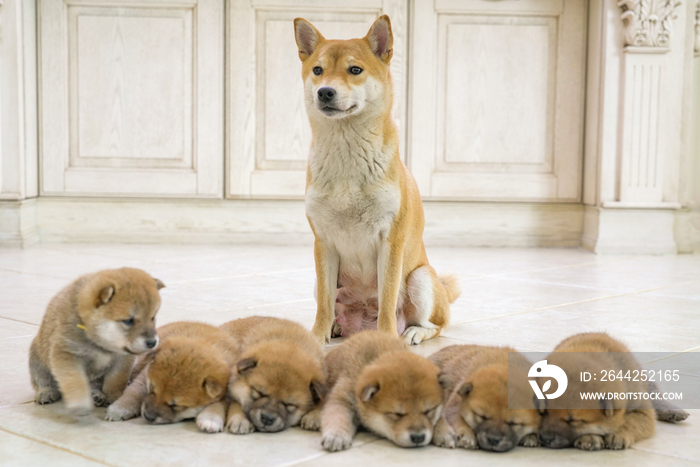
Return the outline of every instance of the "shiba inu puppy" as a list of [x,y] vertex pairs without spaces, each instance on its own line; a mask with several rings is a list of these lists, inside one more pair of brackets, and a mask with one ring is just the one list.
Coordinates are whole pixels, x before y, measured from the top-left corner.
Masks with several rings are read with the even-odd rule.
[[229,393],[232,400],[227,415],[227,430],[235,434],[246,434],[254,431],[277,432],[300,424],[302,418],[317,407],[325,395],[324,375],[322,366],[323,351],[319,342],[301,325],[285,319],[255,317],[235,321],[223,326],[239,338],[242,350],[232,370],[229,385]]
[[68,412],[74,416],[85,416],[93,410],[93,405],[100,406],[107,405],[118,399],[126,386],[135,355],[144,353],[156,347],[159,340],[155,328],[155,317],[160,305],[159,289],[164,287],[163,283],[139,269],[121,268],[84,275],[63,289],[50,301],[38,333],[31,345],[29,364],[32,384],[36,392],[35,403],[48,404],[63,398]]
[[227,405],[224,399],[232,366],[240,349],[240,344],[236,337],[226,329],[196,322],[174,322],[158,329],[162,342],[158,349],[139,358],[132,373],[132,380],[122,396],[107,409],[106,419],[114,421],[125,420],[142,414],[149,423],[164,424],[195,418],[200,431],[218,432],[223,430]]
[[[527,382],[527,372],[532,364],[512,348],[469,345],[455,345],[444,348],[429,358],[440,368],[442,376],[447,382],[447,397],[444,414],[436,425],[433,443],[439,446],[451,448],[481,449],[500,452],[507,451],[518,445],[529,447],[538,446],[537,431],[540,421],[540,416],[532,398],[532,391]],[[510,365],[518,365],[511,369],[510,375],[522,375],[511,382],[511,395],[517,403],[517,407],[531,406],[531,408],[509,409],[509,358],[511,352]]]
[[444,390],[440,383],[438,367],[427,359],[410,352],[402,340],[390,334],[365,331],[354,335],[328,353],[324,362],[330,393],[321,411],[320,420],[323,447],[329,451],[338,451],[350,448],[359,424],[402,447],[413,447],[424,446],[430,443],[433,435],[433,427],[441,416]]
[[313,138],[307,169],[306,192],[306,213],[315,237],[314,253],[317,278],[317,313],[312,332],[320,342],[328,342],[331,334],[347,336],[363,329],[373,329],[402,334],[407,343],[415,344],[438,335],[448,323],[450,314],[449,306],[460,294],[456,279],[451,276],[438,276],[428,262],[423,242],[424,217],[421,199],[414,179],[398,155],[399,139],[391,114],[393,91],[389,66],[392,56],[393,38],[389,16],[380,16],[364,38],[341,41],[325,39],[315,27],[301,17],[294,20],[295,35],[302,67],[305,100]]
[[[548,363],[559,367],[567,374],[568,386],[564,394],[554,401],[547,400],[539,432],[540,441],[546,447],[561,448],[573,445],[582,450],[619,449],[629,448],[635,442],[653,436],[655,429],[655,416],[651,403],[647,400],[635,400],[605,399],[585,401],[578,400],[580,393],[587,392],[640,393],[648,390],[646,382],[621,379],[603,383],[600,378],[584,383],[579,376],[580,372],[599,373],[603,370],[630,372],[642,370],[640,365],[629,352],[628,348],[605,333],[581,333],[568,338],[561,342],[547,358]],[[555,402],[557,407],[583,407],[578,409],[552,408]],[[579,352],[588,352],[584,356]]]

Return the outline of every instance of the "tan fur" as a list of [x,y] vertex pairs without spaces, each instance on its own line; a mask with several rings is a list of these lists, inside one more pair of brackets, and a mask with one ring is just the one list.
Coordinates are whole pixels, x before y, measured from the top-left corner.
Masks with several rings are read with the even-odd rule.
[[[547,409],[540,426],[540,440],[545,446],[557,448],[573,445],[578,448],[586,450],[613,449],[626,449],[639,440],[651,437],[655,430],[655,418],[651,403],[646,400],[635,401],[623,400],[589,401],[590,407],[578,409]],[[580,371],[588,371],[599,374],[602,369],[626,372],[641,369],[640,365],[629,352],[626,346],[604,333],[581,333],[568,338],[561,342],[547,358],[548,364],[557,365],[567,373],[568,386],[566,391],[555,403],[571,407],[580,392],[644,392],[648,390],[646,383],[639,381],[616,380],[615,382],[603,383],[598,380],[582,383],[579,376]],[[570,353],[590,352],[595,354],[581,355]]]
[[426,358],[413,354],[399,338],[390,334],[365,331],[354,335],[327,354],[324,364],[331,391],[322,409],[320,421],[323,447],[331,452],[350,448],[359,424],[402,447],[424,446],[430,443],[434,426],[442,412],[443,388],[439,385],[438,368]]
[[[512,348],[469,345],[453,345],[431,355],[430,360],[439,366],[448,391],[444,414],[436,425],[433,443],[439,446],[451,448],[458,447],[469,449],[482,449],[501,452],[510,450],[517,445],[532,447],[537,446],[537,430],[541,419],[532,401],[532,392],[527,382],[527,371],[532,364]],[[511,365],[515,365],[510,375],[517,374],[522,377],[510,382],[513,397],[518,397],[517,406],[533,405],[531,409],[509,409],[509,353]]]
[[82,276],[62,290],[50,301],[38,333],[30,347],[30,370],[32,384],[36,392],[35,401],[40,404],[51,403],[63,398],[67,409],[72,415],[83,416],[90,413],[94,405],[107,405],[118,399],[126,386],[135,355],[147,352],[158,343],[155,327],[155,317],[160,305],[159,289],[165,286],[140,269],[123,268],[102,271]]
[[[455,278],[447,276],[439,278],[428,262],[423,242],[424,217],[421,199],[414,179],[399,157],[399,136],[391,114],[393,91],[389,65],[393,52],[393,39],[389,17],[381,16],[363,39],[327,40],[305,19],[295,19],[295,34],[302,66],[306,102],[313,138],[307,171],[306,196],[306,213],[315,237],[314,253],[317,277],[317,314],[312,333],[321,342],[328,342],[331,334],[347,336],[364,328],[402,334],[407,343],[415,344],[438,335],[449,322],[449,304],[457,298],[460,292]],[[331,87],[335,93],[334,101],[324,103],[318,92]],[[323,70],[320,76],[314,73],[315,66]],[[363,70],[358,74],[351,74],[353,67]]]
[[245,434],[253,431],[276,432],[301,423],[302,418],[317,407],[325,394],[324,377],[322,367],[323,351],[319,344],[307,330],[297,323],[285,319],[255,317],[235,321],[222,326],[239,339],[242,350],[232,370],[229,386],[229,393],[232,400],[227,416],[227,430],[235,434]]
[[218,327],[196,322],[174,322],[158,329],[162,342],[158,349],[146,355],[139,357],[132,373],[132,381],[122,397],[107,410],[106,420],[126,420],[141,413],[149,423],[166,424],[196,417],[198,426],[202,431],[217,432],[223,429],[227,404],[224,399],[232,366],[240,350],[240,340],[230,332],[231,322]]

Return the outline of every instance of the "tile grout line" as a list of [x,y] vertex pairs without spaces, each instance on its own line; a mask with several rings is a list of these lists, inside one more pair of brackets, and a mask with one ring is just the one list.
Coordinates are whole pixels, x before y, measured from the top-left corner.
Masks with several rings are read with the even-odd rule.
[[[288,462],[277,464],[273,467],[290,467],[294,466],[301,465],[310,461],[316,459],[333,454],[335,454],[332,452],[325,451],[320,453],[316,454],[300,459]],[[347,452],[351,449],[358,449],[370,444],[377,442],[381,440],[381,438],[376,438],[363,443],[359,445],[353,445],[347,450],[339,452]]]
[[38,327],[40,325],[33,323],[12,318],[6,316],[0,315],[0,319],[5,319],[11,321]]
[[46,446],[61,451],[65,452],[69,454],[84,458],[84,459],[100,464],[110,467],[117,467],[112,464],[109,464],[103,461],[87,456],[84,454],[67,449],[63,447],[54,445],[38,439],[32,438],[26,435],[10,431],[4,428],[0,427],[0,431],[3,431],[12,435],[18,436],[26,439]]
[[683,460],[689,461],[695,463],[700,463],[698,459],[667,453],[650,449],[641,448],[633,446],[632,445],[631,449],[642,452],[650,453]]

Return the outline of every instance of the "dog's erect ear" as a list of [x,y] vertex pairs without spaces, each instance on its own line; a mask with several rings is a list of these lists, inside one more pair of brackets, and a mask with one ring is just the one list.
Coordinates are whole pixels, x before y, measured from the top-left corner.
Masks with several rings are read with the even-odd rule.
[[446,374],[441,372],[438,376],[438,382],[440,386],[444,389],[448,389],[453,383],[451,378]]
[[319,44],[325,40],[325,39],[317,29],[309,22],[302,18],[297,18],[294,20],[295,36],[296,42],[298,46],[300,60],[303,62],[311,56]]
[[366,386],[365,386],[361,393],[361,399],[363,402],[367,402],[372,399],[373,396],[378,392],[380,388],[378,384],[371,384]]
[[463,398],[467,398],[473,389],[473,384],[470,382],[466,382],[460,386],[457,392]]
[[327,394],[327,387],[321,382],[317,380],[312,380],[310,384],[310,390],[312,398],[314,405],[321,403],[325,398]]
[[371,49],[375,55],[388,65],[393,55],[393,37],[390,19],[386,14],[378,18],[371,27],[365,39],[369,42]]
[[257,361],[253,358],[246,358],[241,360],[236,363],[236,367],[239,374],[243,374],[247,371],[252,369],[252,368],[256,367],[257,363]]
[[159,290],[166,287],[164,283],[161,280],[157,279],[153,279],[155,280],[157,289]]
[[96,306],[98,307],[105,304],[109,303],[112,298],[114,294],[114,287],[111,285],[107,285],[101,289],[96,301]]
[[606,417],[611,417],[613,416],[615,411],[613,401],[614,400],[602,398],[601,397],[600,402],[601,409]]
[[226,389],[225,385],[222,385],[212,377],[208,377],[203,381],[202,386],[203,388],[210,398],[214,399],[218,399],[222,396]]

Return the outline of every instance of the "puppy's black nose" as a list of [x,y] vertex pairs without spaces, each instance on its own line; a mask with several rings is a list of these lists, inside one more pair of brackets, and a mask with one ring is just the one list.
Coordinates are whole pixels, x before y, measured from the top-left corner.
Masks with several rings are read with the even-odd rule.
[[151,413],[143,411],[143,417],[145,418],[147,422],[152,423],[156,420],[156,416],[152,415]]
[[551,444],[554,440],[556,436],[556,434],[552,432],[540,432],[539,434],[539,438],[542,443],[546,445],[547,445]]
[[157,339],[149,339],[145,341],[145,345],[149,348],[151,349],[155,347],[157,345],[158,341]]
[[325,103],[327,103],[334,99],[336,92],[333,88],[329,87],[322,87],[317,92],[319,100]]
[[270,415],[262,412],[261,417],[261,421],[263,425],[268,426],[274,424],[276,420],[276,417]]
[[423,433],[414,433],[410,435],[410,437],[411,441],[415,444],[419,444],[424,442],[426,437],[427,436]]
[[487,435],[487,441],[491,446],[495,446],[499,444],[502,438],[498,436],[494,435]]

